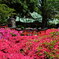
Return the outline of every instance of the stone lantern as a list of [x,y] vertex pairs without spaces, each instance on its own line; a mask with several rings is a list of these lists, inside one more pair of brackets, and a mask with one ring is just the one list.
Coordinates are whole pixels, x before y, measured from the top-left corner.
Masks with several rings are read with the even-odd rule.
[[14,17],[10,17],[8,20],[8,27],[12,28],[16,28],[16,19]]

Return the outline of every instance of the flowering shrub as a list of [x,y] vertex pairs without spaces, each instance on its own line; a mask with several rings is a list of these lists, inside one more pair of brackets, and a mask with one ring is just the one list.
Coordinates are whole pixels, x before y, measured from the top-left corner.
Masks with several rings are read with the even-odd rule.
[[[20,31],[13,30],[15,29],[4,28],[0,28],[0,59],[59,59],[59,29],[49,29],[45,31],[35,32],[36,31],[32,32]],[[31,34],[33,35],[28,35]]]

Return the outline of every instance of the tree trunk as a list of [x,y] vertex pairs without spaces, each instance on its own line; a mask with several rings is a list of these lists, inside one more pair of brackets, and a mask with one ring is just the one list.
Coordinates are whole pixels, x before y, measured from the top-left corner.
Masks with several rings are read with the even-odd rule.
[[44,17],[42,17],[42,24],[41,28],[43,29],[47,27],[47,20],[46,16]]
[[46,26],[47,28],[47,16],[46,5],[46,0],[40,0],[42,1],[41,6],[42,18],[42,24],[41,28],[44,29]]

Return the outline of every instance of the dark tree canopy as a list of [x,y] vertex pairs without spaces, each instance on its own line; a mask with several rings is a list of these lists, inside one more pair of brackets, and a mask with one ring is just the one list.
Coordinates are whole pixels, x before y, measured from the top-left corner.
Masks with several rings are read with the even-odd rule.
[[[59,0],[0,0],[0,4],[4,4],[8,6],[8,8],[14,9],[14,11],[13,12],[17,14],[15,15],[18,15],[20,17],[24,17],[24,16],[28,18],[29,16],[30,18],[30,12],[34,12],[34,11],[42,15],[42,28],[43,28],[47,27],[47,23],[49,19],[56,18],[54,17],[58,18],[59,17],[55,15],[58,14],[59,16]],[[2,7],[1,6],[1,8],[2,8]],[[12,15],[11,14],[11,16],[12,16]]]
[[25,14],[25,16],[29,15],[29,12],[33,12],[34,11],[39,12],[38,5],[38,0],[2,0],[4,1],[1,0],[0,4],[1,3],[8,5],[10,8],[14,8],[16,11],[15,12],[19,14],[20,14],[21,17],[24,17]]

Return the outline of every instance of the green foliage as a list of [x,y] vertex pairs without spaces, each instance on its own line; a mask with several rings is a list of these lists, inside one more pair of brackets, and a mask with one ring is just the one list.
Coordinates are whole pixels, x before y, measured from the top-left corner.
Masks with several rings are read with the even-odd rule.
[[42,16],[36,12],[32,12],[34,13],[30,13],[30,14],[32,18],[33,19],[29,18],[21,18],[17,16],[16,19],[16,21],[20,21],[23,22],[28,23],[36,21],[42,22]]
[[[17,14],[18,14],[22,17],[26,16],[26,17],[30,16],[29,12],[31,12],[35,11],[40,13],[38,6],[38,0],[1,0],[0,4],[1,3],[2,5],[2,3],[6,4],[10,7],[15,9]],[[20,9],[21,9],[21,10],[20,11]]]
[[[25,17],[25,18],[33,18],[30,13],[32,13],[32,12],[37,12],[37,13],[40,13],[41,16],[42,16],[42,19],[43,19],[42,22],[43,22],[42,24],[44,24],[42,26],[44,25],[45,26],[45,23],[47,23],[47,21],[46,20],[52,19],[51,18],[59,18],[59,3],[58,0],[0,0],[0,4],[6,4],[8,7],[15,9],[15,13],[17,13],[17,15],[19,15],[19,17],[24,18]],[[13,12],[14,11],[9,9],[9,11],[8,11],[9,13],[8,16],[11,16],[9,14]],[[3,14],[3,19],[5,17],[5,14]],[[36,20],[39,20],[39,19],[36,19]],[[6,10],[7,8],[5,8]],[[38,18],[39,16],[37,16]],[[53,26],[54,26],[54,23]],[[6,13],[7,11],[5,13]],[[43,20],[45,20],[43,21]],[[0,8],[1,9],[1,8]],[[11,11],[12,11],[12,12]],[[42,12],[43,11],[43,12]],[[43,14],[43,15],[42,15]],[[35,16],[36,17],[36,16]],[[44,18],[44,19],[43,19]],[[26,20],[26,19],[25,19]],[[44,21],[45,21],[45,22]]]
[[14,13],[12,12],[16,10],[10,8],[5,4],[0,4],[0,24],[3,23],[4,23],[8,20],[5,20],[10,16],[14,14]]
[[52,19],[54,20],[49,20],[48,23],[50,25],[55,25],[59,24],[59,19]]
[[16,17],[16,21],[18,21],[26,23],[34,22],[36,20],[29,18],[22,18]]

